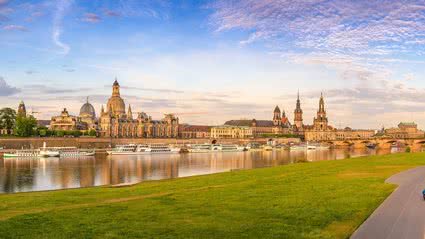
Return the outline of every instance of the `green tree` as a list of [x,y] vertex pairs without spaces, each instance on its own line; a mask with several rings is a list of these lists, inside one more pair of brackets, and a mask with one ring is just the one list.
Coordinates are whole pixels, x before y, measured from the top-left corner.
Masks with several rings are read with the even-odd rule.
[[43,126],[41,126],[37,128],[37,135],[41,136],[39,137],[44,137],[49,136],[48,133],[48,128]]
[[75,131],[71,131],[70,134],[71,135],[75,137],[80,137],[82,135],[81,131],[77,130],[73,130]]
[[97,135],[96,130],[92,129],[88,132],[88,135],[92,137],[96,137]]
[[7,133],[11,133],[15,126],[16,120],[16,111],[10,108],[4,108],[0,110],[0,128],[5,129],[9,132]]
[[32,116],[28,116],[30,117],[17,117],[16,120],[15,131],[14,131],[16,136],[23,137],[29,137],[35,135],[37,131],[36,129],[37,125],[37,120]]
[[65,135],[65,131],[60,130],[56,130],[58,131],[55,131],[55,135],[58,137],[64,137]]

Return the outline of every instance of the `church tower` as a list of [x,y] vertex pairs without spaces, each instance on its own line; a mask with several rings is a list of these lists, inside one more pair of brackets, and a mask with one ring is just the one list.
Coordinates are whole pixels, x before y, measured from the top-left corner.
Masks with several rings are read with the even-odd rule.
[[113,84],[113,91],[112,96],[114,96],[119,97],[120,95],[120,86],[117,80],[117,78],[115,78],[115,80]]
[[301,105],[299,93],[298,91],[296,106],[296,108],[294,112],[294,124],[297,130],[301,130],[303,127],[303,112],[301,108]]
[[17,116],[20,117],[25,117],[27,116],[26,109],[25,105],[23,101],[21,101],[18,107]]
[[314,128],[319,131],[326,131],[328,127],[328,120],[326,114],[324,99],[323,94],[322,92],[319,102],[319,109],[317,113],[317,117],[314,120]]
[[279,107],[277,106],[276,106],[274,111],[273,122],[274,126],[280,126],[281,124],[281,112]]

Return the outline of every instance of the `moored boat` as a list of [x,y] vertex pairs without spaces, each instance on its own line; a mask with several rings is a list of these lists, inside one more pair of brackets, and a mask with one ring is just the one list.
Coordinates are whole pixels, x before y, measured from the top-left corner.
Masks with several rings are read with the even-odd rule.
[[110,155],[139,155],[160,154],[175,154],[180,153],[180,148],[171,146],[170,145],[160,144],[150,144],[152,145],[144,144],[130,144],[126,145],[118,145],[114,148],[106,152]]
[[3,156],[5,158],[35,158],[40,157],[40,150],[36,149],[24,149],[20,150],[16,150],[15,152],[4,153]]
[[218,152],[237,152],[248,151],[250,147],[241,146],[234,144],[195,144],[193,145],[189,145],[188,150],[191,153],[199,153]]
[[292,145],[291,147],[290,145],[290,150],[293,151],[298,151],[307,150],[307,146],[305,145]]
[[212,151],[212,144],[190,144],[192,145],[188,145],[188,152],[191,153],[207,153]]
[[241,152],[246,150],[247,149],[243,146],[241,146],[233,144],[222,144],[218,147],[221,147],[221,151],[224,152]]
[[58,150],[51,148],[46,147],[46,141],[45,143],[44,141],[42,149],[41,147],[39,153],[40,158],[41,157],[58,157],[60,156],[60,152]]

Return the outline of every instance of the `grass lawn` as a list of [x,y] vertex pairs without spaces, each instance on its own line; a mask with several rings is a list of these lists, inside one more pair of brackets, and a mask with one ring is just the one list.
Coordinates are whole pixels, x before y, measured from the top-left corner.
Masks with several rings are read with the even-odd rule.
[[419,165],[425,165],[425,153],[413,153],[368,157],[335,161],[326,161],[311,163],[303,163],[276,167],[160,181],[148,182],[129,187],[117,188],[106,187],[31,193],[21,193],[10,195],[0,195],[0,238],[298,238],[348,238],[352,233],[396,187],[385,183],[384,180],[394,174]]

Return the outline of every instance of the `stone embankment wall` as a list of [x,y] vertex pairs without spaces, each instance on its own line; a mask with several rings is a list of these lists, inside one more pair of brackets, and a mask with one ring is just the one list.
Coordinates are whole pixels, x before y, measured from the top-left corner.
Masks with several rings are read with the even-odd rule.
[[[48,147],[65,147],[94,148],[101,149],[110,147],[110,145],[114,146],[120,144],[128,144],[132,143],[136,144],[140,144],[144,143],[149,144],[174,144],[178,145],[191,144],[212,143],[212,139],[160,139],[126,138],[119,138],[115,139],[105,138],[98,138],[83,137],[79,138],[0,138],[0,146],[6,149],[37,148],[42,147],[45,141]],[[252,142],[265,143],[271,139],[265,138],[258,138],[256,139],[218,139],[216,143],[229,144],[246,144]],[[279,139],[273,139],[279,143],[287,143],[292,142],[297,143],[301,140],[297,138],[277,138]]]

